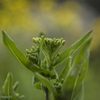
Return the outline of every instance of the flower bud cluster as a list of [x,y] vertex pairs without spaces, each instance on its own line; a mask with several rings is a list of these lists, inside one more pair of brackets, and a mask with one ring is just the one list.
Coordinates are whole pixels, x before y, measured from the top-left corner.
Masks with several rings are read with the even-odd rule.
[[[64,41],[61,37],[61,39],[57,39],[53,38],[54,39],[48,38],[45,37],[43,43],[43,48],[51,53],[54,53],[59,47],[64,45],[65,43],[65,39]],[[34,38],[33,37],[33,42],[37,44],[38,45],[39,45],[43,36],[40,37]]]
[[62,80],[56,79],[55,83],[54,81],[54,86],[57,92],[60,93],[61,91],[62,86],[63,82],[63,78]]
[[[33,45],[31,50],[26,49],[26,57],[32,62],[40,67],[40,68],[47,69],[48,63],[50,64],[48,68],[51,66],[53,66],[59,59],[59,55],[55,55],[57,56],[53,58],[54,55],[56,51],[58,51],[60,47],[64,45],[65,43],[65,39],[64,41],[61,37],[61,39],[57,39],[53,38],[54,39],[48,38],[42,35],[43,36],[39,37],[33,38],[33,41],[36,45],[37,43],[37,47],[36,49]],[[44,58],[40,55],[40,50],[45,50],[45,51],[47,55],[49,60],[46,60],[46,58],[42,59]]]
[[39,50],[38,46],[36,49],[33,45],[31,50],[26,49],[26,57],[32,62],[36,64],[38,64],[38,60]]

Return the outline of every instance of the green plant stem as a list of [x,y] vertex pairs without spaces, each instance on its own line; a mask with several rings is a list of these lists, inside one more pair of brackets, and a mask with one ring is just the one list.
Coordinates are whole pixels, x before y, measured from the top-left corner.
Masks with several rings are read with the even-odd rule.
[[46,89],[46,100],[49,100],[49,92],[47,86]]

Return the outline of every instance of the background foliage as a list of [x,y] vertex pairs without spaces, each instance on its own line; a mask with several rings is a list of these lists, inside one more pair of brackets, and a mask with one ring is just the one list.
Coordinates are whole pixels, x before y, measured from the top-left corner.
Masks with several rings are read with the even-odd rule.
[[[0,30],[4,30],[10,35],[21,50],[25,54],[26,54],[25,49],[29,49],[34,43],[32,42],[32,38],[38,36],[41,31],[43,31],[49,37],[63,38],[66,40],[66,44],[63,48],[63,50],[73,43],[82,36],[89,30],[92,29],[94,30],[92,34],[93,39],[91,47],[90,65],[85,80],[85,100],[99,100],[100,98],[100,88],[99,83],[100,85],[100,79],[99,75],[100,71],[99,65],[100,66],[99,58],[100,54],[99,50],[100,46],[100,27],[100,18],[99,13],[95,10],[97,9],[93,8],[87,4],[86,4],[84,0],[82,0],[82,2],[75,1],[59,0],[36,0],[38,1],[32,0],[16,0],[18,1],[10,0],[0,0]],[[45,94],[44,93],[40,91],[35,89],[32,85],[32,78],[33,74],[22,66],[9,52],[5,47],[2,42],[2,35],[0,35],[0,93],[1,91],[1,87],[3,84],[5,79],[8,72],[12,72],[14,79],[14,83],[17,79],[20,82],[19,89],[20,94],[24,94],[27,96],[23,99],[26,100],[33,100],[31,99],[38,100],[44,100],[45,96]],[[57,69],[60,74],[60,70],[59,68]]]

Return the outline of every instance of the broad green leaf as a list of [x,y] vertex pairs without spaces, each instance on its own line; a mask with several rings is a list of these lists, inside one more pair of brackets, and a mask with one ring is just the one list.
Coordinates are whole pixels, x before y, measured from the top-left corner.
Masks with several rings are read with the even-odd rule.
[[78,79],[75,91],[74,96],[76,96],[80,91],[83,81],[87,71],[88,65],[88,59],[89,61],[88,57],[87,57],[82,67],[81,72]]
[[74,66],[78,63],[83,62],[86,58],[85,57],[89,56],[89,51],[91,40],[92,39],[90,39],[86,41],[84,45],[81,49],[76,58],[74,62]]
[[42,69],[38,68],[37,67],[36,65],[32,63],[29,59],[26,58],[18,48],[11,38],[8,36],[6,32],[2,31],[3,41],[5,45],[8,49],[15,57],[16,59],[17,57],[17,60],[21,63],[28,69],[33,72],[38,72],[43,73],[47,75],[48,74],[52,75],[53,74],[49,71],[46,71]]
[[57,96],[57,93],[54,87],[50,81],[46,78],[38,73],[34,73],[35,77],[42,83],[46,86],[53,95],[53,96]]
[[11,73],[8,73],[7,77],[2,88],[2,92],[4,96],[11,96],[13,92],[13,88],[12,75]]
[[69,70],[69,74],[66,78],[63,85],[63,90],[67,95],[68,93],[68,99],[69,99],[73,100],[73,96],[75,96],[79,91],[81,87],[84,77],[86,73],[88,59],[89,53],[89,49],[91,41],[92,40],[87,40],[89,41],[86,41],[84,45],[78,54],[75,60],[73,65],[72,66],[70,72]]
[[75,92],[76,90],[76,94],[78,92],[81,87],[82,83],[87,71],[89,58],[89,51],[91,40],[90,38],[83,47],[79,53],[75,61],[74,66],[78,64],[76,63],[82,63],[83,61],[82,69],[81,67],[80,73],[77,84],[76,88]]
[[74,96],[75,99],[72,100],[84,100],[84,83],[82,83],[82,85],[77,95],[76,94],[76,99]]
[[[64,95],[63,99],[65,99],[66,100],[66,99],[70,100],[74,100],[72,99],[74,94],[74,93],[78,79],[80,68],[80,63],[77,67],[77,69],[73,69],[75,70],[71,72],[73,73],[71,73],[66,77],[68,78],[65,78],[64,82],[62,88],[63,86],[62,91],[62,95]],[[66,96],[65,97],[65,95],[66,95]]]
[[59,79],[65,79],[65,78],[67,75],[71,67],[72,60],[73,56],[73,49],[69,54],[69,56],[68,56],[66,64],[62,72],[59,77]]
[[77,68],[79,69],[75,72],[77,72],[76,78],[74,84],[73,91],[72,89],[71,99],[69,100],[73,100],[74,93],[76,88],[77,82],[79,77],[80,71],[81,68]]
[[65,61],[68,56],[70,51],[73,50],[74,50],[74,52],[80,48],[84,43],[90,35],[92,31],[93,30],[90,31],[80,39],[73,44],[67,49],[61,53],[59,54],[60,58],[54,66],[55,67],[56,67],[64,61]]

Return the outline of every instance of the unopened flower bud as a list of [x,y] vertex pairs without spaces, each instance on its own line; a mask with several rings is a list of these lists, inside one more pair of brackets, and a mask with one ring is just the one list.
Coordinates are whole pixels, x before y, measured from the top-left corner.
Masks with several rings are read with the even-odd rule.
[[65,40],[63,40],[62,43],[63,46],[65,44]]
[[26,50],[26,53],[29,54],[30,54],[30,52],[27,48]]

